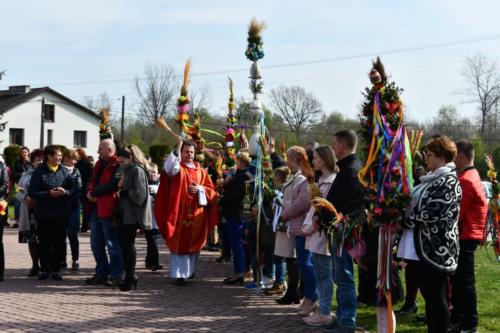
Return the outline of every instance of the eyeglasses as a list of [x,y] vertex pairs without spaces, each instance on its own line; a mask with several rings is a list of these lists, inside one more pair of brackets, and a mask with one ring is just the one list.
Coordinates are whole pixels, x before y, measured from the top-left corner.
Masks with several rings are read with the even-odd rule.
[[425,157],[436,156],[436,154],[432,152],[425,152]]

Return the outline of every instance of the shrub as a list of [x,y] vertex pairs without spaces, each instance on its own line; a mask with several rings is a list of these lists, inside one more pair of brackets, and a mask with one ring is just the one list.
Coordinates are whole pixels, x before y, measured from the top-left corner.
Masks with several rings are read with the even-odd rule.
[[158,165],[160,169],[163,163],[165,156],[169,153],[170,149],[168,145],[165,145],[159,144],[157,145],[151,145],[149,148],[149,154],[153,162]]
[[21,150],[21,146],[14,144],[6,147],[4,149],[3,153],[5,157],[5,164],[12,168],[14,164],[15,161],[19,158]]

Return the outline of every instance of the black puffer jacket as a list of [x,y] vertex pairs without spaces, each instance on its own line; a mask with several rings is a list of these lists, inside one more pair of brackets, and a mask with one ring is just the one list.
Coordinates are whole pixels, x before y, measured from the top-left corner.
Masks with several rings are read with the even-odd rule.
[[73,179],[73,180],[75,187],[75,195],[71,198],[70,203],[71,201],[70,208],[74,210],[77,206],[79,202],[81,194],[83,190],[82,182],[82,178],[80,172],[78,168],[74,167],[72,171],[71,171],[67,169]]
[[[357,156],[352,154],[339,161],[338,162],[339,172],[331,186],[331,187],[326,199],[333,204],[338,211],[353,218],[359,217],[364,210],[364,201],[365,191],[360,182],[359,183],[358,173],[362,166],[361,162]],[[333,214],[324,212],[318,215],[321,221],[329,221],[333,220]]]
[[242,170],[237,170],[236,174],[224,185],[224,190],[223,195],[219,202],[222,210],[222,216],[229,218],[241,218],[242,204],[244,198],[245,192],[245,182],[249,181],[253,178],[247,169],[240,169]]
[[[59,165],[55,172],[51,171],[46,163],[42,163],[33,173],[28,192],[30,197],[36,200],[35,215],[37,220],[64,219],[69,217],[70,211],[70,200],[78,195],[78,189],[71,175],[67,169]],[[56,198],[50,196],[49,191],[58,187],[62,187],[65,191],[64,195]]]

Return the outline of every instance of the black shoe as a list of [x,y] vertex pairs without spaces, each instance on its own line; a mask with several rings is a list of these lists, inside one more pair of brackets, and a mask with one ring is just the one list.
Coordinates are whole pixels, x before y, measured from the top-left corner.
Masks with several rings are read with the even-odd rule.
[[128,278],[130,279],[125,278],[124,282],[118,285],[120,291],[130,291],[133,286],[135,291],[137,288],[138,278],[134,276],[133,278]]
[[218,263],[227,263],[231,261],[231,258],[226,256],[221,256],[217,258],[214,260]]
[[244,280],[243,276],[240,277],[235,279],[233,278],[228,278],[223,281],[223,284],[228,285],[242,285],[244,284]]
[[122,284],[123,280],[120,278],[111,278],[105,282],[104,285],[108,287],[116,287]]
[[219,247],[215,244],[214,243],[210,243],[206,245],[204,249],[210,252],[215,252],[219,251]]
[[97,275],[94,275],[90,278],[85,280],[85,283],[88,285],[103,285],[108,281]]
[[297,295],[293,295],[290,293],[285,293],[285,295],[281,298],[276,300],[276,303],[283,305],[300,304],[300,297]]
[[52,273],[51,277],[52,277],[53,280],[59,281],[63,280],[63,278],[61,274],[59,273]]
[[461,333],[462,331],[462,324],[460,323],[453,323],[455,324],[450,323],[447,333]]
[[427,319],[425,315],[417,315],[415,319],[416,319],[417,322],[426,323],[427,323]]
[[417,303],[415,302],[411,304],[409,304],[405,303],[400,309],[396,311],[396,313],[401,314],[406,314],[417,313],[418,309]]
[[39,272],[39,267],[33,267],[30,271],[28,275],[28,277],[34,277],[38,276]]
[[146,269],[148,269],[154,272],[155,271],[157,271],[163,269],[163,266],[161,265],[155,264],[157,265],[147,264],[145,265]]
[[62,269],[66,269],[68,266],[66,261],[62,261],[60,266]]
[[192,273],[191,276],[190,275],[188,279],[193,280],[195,279],[195,274],[193,271],[193,275]]
[[40,272],[38,276],[38,280],[47,280],[49,277],[50,279],[50,277],[49,273],[45,272]]
[[185,278],[177,278],[175,282],[175,285],[180,286],[186,286],[187,283],[186,282]]

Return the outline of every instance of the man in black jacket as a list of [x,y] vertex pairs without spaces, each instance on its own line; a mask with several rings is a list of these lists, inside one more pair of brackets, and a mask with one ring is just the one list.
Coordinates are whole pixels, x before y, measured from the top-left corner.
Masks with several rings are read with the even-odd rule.
[[[361,162],[355,154],[358,139],[356,133],[351,130],[343,130],[336,133],[332,141],[332,147],[338,160],[339,171],[331,187],[326,199],[332,203],[338,211],[352,219],[358,218],[364,210],[364,190],[358,179],[358,173],[362,166]],[[342,257],[339,257],[338,244],[332,243],[332,257],[334,269],[334,280],[337,285],[336,297],[337,301],[336,321],[323,329],[328,332],[354,332],[356,325],[356,309],[357,305],[353,266],[353,260],[346,250],[342,250]],[[319,218],[323,221],[330,221],[334,219],[331,214],[322,213]]]
[[70,213],[70,200],[78,196],[80,190],[76,185],[68,170],[61,165],[62,155],[61,151],[58,147],[52,146],[47,146],[44,151],[46,161],[42,164],[34,171],[30,182],[29,191],[29,196],[36,200],[35,215],[38,226],[38,234],[40,245],[40,252],[41,270],[38,279],[43,280],[48,279],[51,272],[53,280],[61,280],[60,269],[61,264],[65,251],[66,226]]

